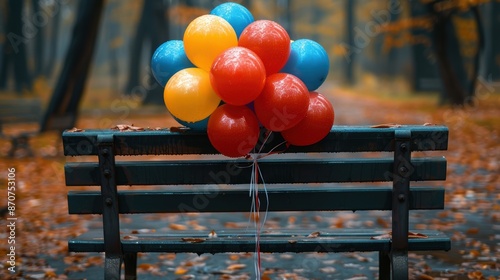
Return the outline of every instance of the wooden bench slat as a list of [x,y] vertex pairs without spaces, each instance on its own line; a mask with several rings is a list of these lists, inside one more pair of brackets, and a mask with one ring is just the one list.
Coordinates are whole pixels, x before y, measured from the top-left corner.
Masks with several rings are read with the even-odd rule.
[[0,99],[0,123],[12,123],[35,122],[39,122],[42,111],[42,107],[41,100],[37,99],[26,99],[14,99],[12,100]]
[[[234,190],[217,190],[216,187],[203,189],[200,186],[200,190],[172,191],[167,190],[161,191],[119,191],[119,213],[171,213],[194,212],[246,212],[250,211],[251,200],[248,189],[240,187]],[[297,187],[279,188],[275,189],[271,186],[266,189],[269,201],[269,211],[303,211],[348,210],[352,211],[361,210],[392,210],[392,188],[380,186],[376,187],[348,187],[344,186],[332,187],[314,187],[297,185]],[[68,195],[68,206],[70,214],[102,214],[103,208],[102,197],[98,191],[70,191]],[[413,187],[410,192],[409,203],[411,209],[444,209],[444,189],[440,187]],[[265,211],[267,199],[264,191],[260,191],[261,211]]]
[[[372,239],[388,232],[377,230],[329,230],[318,230],[320,236],[312,239],[307,237],[313,230],[300,233],[296,230],[290,231],[280,230],[277,235],[272,232],[262,232],[260,239],[260,252],[280,253],[289,252],[339,252],[362,251],[389,251],[391,246],[390,239]],[[122,234],[122,246],[124,253],[133,252],[155,252],[174,253],[189,252],[201,254],[208,253],[255,252],[256,243],[255,236],[248,234],[252,232],[247,231],[234,232],[218,231],[216,238],[208,238],[208,232],[185,232],[169,234]],[[418,232],[425,235],[426,239],[409,239],[409,251],[449,250],[451,246],[450,238],[437,231],[426,230]],[[100,231],[94,230],[69,241],[69,251],[76,252],[104,252],[104,242]],[[182,238],[193,238],[204,239],[197,243],[185,242]]]
[[[206,134],[188,131],[182,133],[165,130],[153,130],[126,132],[122,132],[115,130],[88,130],[81,132],[64,132],[62,136],[64,147],[64,154],[72,156],[79,155],[97,155],[97,134],[114,134],[116,155],[151,155],[166,154],[174,155],[181,154],[219,154],[210,143]],[[413,151],[446,150],[448,139],[448,129],[444,126],[407,126],[383,128],[374,128],[363,126],[339,126],[335,125],[325,139],[316,144],[303,147],[290,146],[285,152],[350,152],[373,151],[394,151],[394,132],[399,129],[410,129],[412,140],[411,148]],[[266,152],[283,142],[283,138],[277,133],[273,133],[269,140],[261,151]]]
[[[186,160],[182,161],[133,161],[116,163],[116,184],[121,185],[149,185],[206,184],[241,184],[250,182],[251,174],[251,161],[238,161],[230,162],[219,160]],[[287,160],[286,164],[279,160],[266,159],[259,161],[259,167],[266,183],[316,183],[339,182],[359,182],[392,181],[393,159],[389,158],[358,158],[356,159],[319,159]],[[412,168],[408,173],[411,181],[444,180],[446,176],[446,159],[442,156],[432,158],[415,158],[412,162]],[[66,185],[73,186],[100,185],[99,163],[79,162],[65,164]]]

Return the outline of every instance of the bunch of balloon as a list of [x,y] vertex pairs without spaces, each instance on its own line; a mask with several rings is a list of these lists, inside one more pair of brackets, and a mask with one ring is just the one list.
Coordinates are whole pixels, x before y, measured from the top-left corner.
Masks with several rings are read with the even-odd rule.
[[286,30],[276,22],[269,20],[255,20],[249,10],[237,3],[228,2],[217,6],[209,14],[198,17],[187,26],[182,41],[177,40],[167,41],[156,50],[151,61],[153,75],[164,88],[164,99],[166,107],[178,122],[194,130],[206,130],[211,143],[220,153],[229,157],[246,157],[254,148],[258,140],[261,125],[270,131],[280,132],[288,143],[294,145],[310,145],[324,138],[333,124],[334,115],[332,106],[325,97],[314,91],[325,81],[329,68],[328,57],[325,50],[317,43],[311,40],[303,39],[292,42]]

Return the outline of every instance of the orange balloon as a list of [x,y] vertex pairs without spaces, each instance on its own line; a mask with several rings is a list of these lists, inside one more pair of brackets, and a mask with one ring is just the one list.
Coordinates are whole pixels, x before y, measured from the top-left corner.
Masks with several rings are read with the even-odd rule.
[[190,122],[195,122],[200,121],[208,117],[218,106],[221,100],[213,89],[210,83],[209,73],[199,68],[186,68],[178,72],[171,77],[167,83],[164,90],[164,101],[167,108],[173,116],[183,121]]
[[228,48],[238,46],[238,41],[236,33],[232,26],[224,19],[218,16],[212,15],[203,15],[193,20],[188,26],[185,31],[183,39],[185,52],[190,61],[198,67],[204,70],[209,71],[213,62],[218,55]]

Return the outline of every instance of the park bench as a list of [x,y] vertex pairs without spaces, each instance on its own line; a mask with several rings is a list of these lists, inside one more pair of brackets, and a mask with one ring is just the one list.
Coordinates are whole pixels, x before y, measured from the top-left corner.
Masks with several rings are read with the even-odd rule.
[[7,156],[13,157],[17,151],[24,151],[28,156],[32,156],[33,154],[29,144],[29,138],[37,134],[39,130],[38,127],[33,129],[25,130],[11,134],[6,132],[6,126],[11,125],[27,124],[32,125],[38,125],[42,117],[42,104],[40,99],[36,98],[18,98],[14,99],[0,99],[0,137],[10,140],[11,146]]
[[[313,145],[302,147],[290,146],[278,153],[259,159],[258,164],[266,183],[267,193],[259,191],[260,211],[298,211],[383,210],[392,211],[392,230],[370,228],[348,229],[318,229],[313,239],[307,229],[263,229],[260,238],[260,251],[264,253],[301,252],[325,252],[329,253],[363,251],[379,252],[379,279],[408,279],[408,251],[448,251],[451,245],[449,236],[434,230],[410,230],[409,210],[430,209],[443,209],[445,192],[443,187],[421,183],[410,187],[410,182],[446,180],[446,159],[433,153],[447,149],[448,129],[443,126],[334,126],[325,139]],[[137,257],[138,252],[177,253],[194,253],[255,252],[256,238],[245,229],[216,229],[217,237],[209,238],[210,231],[176,231],[165,233],[126,230],[120,227],[121,214],[156,213],[212,212],[248,212],[251,204],[248,187],[252,168],[240,168],[253,162],[248,158],[236,159],[217,155],[206,134],[178,128],[136,131],[104,130],[73,130],[63,132],[64,153],[68,156],[86,156],[79,158],[69,158],[65,166],[66,186],[100,186],[100,190],[91,187],[68,191],[69,214],[102,214],[102,230],[91,230],[68,241],[69,252],[105,252],[104,279],[120,279],[121,267],[124,263],[125,279],[136,279]],[[284,140],[274,132],[261,150],[266,153]],[[195,159],[158,156],[158,160],[145,160],[141,155],[200,155]],[[226,188],[227,184],[242,184],[242,188]],[[340,183],[351,182],[349,186]],[[217,186],[207,189],[207,185]]]

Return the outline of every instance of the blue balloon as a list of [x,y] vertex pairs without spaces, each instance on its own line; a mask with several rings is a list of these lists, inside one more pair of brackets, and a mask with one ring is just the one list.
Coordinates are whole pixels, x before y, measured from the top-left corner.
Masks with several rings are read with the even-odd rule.
[[291,50],[289,58],[287,62],[280,72],[287,73],[294,75],[301,79],[307,87],[309,91],[313,91],[319,88],[323,83],[328,75],[330,66],[328,55],[324,48],[318,43],[312,40],[306,39],[302,39],[291,42]]
[[207,130],[208,125],[208,121],[210,117],[208,117],[202,120],[195,122],[187,122],[177,118],[174,116],[173,116],[175,120],[185,127],[188,127],[193,130],[196,131],[206,132]]
[[254,17],[248,9],[241,5],[237,3],[231,2],[226,2],[215,7],[209,14],[215,15],[221,17],[230,23],[236,33],[238,38],[242,32],[248,25],[254,21]]
[[164,87],[170,78],[176,73],[181,70],[186,68],[195,67],[187,57],[185,53],[184,48],[183,41],[179,40],[172,40],[165,42],[156,49],[151,59],[151,66],[153,75],[158,83]]

